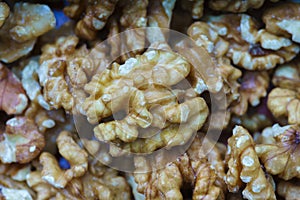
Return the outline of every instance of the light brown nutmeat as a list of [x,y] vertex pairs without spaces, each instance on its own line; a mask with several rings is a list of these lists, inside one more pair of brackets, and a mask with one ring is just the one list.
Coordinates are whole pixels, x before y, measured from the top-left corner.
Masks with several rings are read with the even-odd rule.
[[[149,161],[142,157],[135,157],[135,164],[136,170],[134,174],[134,178],[137,185],[137,191],[143,194],[146,199],[183,199],[181,192],[184,183],[189,184],[193,187],[193,199],[224,199],[225,186],[223,181],[224,171],[224,165],[222,161],[222,157],[216,147],[213,147],[211,141],[206,138],[200,138],[196,137],[192,144],[186,153],[180,156],[174,161],[166,164],[162,167],[160,162],[164,159],[159,156],[157,157],[155,162],[149,163]],[[152,166],[155,170],[149,172]],[[156,167],[161,167],[158,169],[154,168]]]
[[204,2],[206,1],[202,0],[191,0],[187,1],[181,0],[180,2],[183,9],[191,12],[193,20],[194,19],[199,19],[203,16],[204,8]]
[[16,3],[11,14],[8,19],[6,19],[5,23],[0,29],[0,36],[2,43],[0,47],[0,60],[4,62],[9,63],[15,61],[23,56],[28,54],[33,48],[34,45],[37,38],[55,27],[56,21],[53,13],[50,8],[46,5],[41,4],[21,3]]
[[1,27],[4,23],[8,16],[9,16],[10,10],[8,6],[5,2],[0,2],[0,29]]
[[255,151],[255,144],[251,136],[246,129],[240,126],[236,126],[233,130],[233,135],[228,140],[228,147],[226,155],[227,164],[229,169],[224,179],[230,192],[237,192],[242,189],[245,183],[246,186],[242,193],[244,198],[251,200],[254,199],[276,199],[274,189],[271,184],[265,176],[265,173],[261,167],[258,156]]
[[[210,55],[215,57],[216,62],[216,66],[215,71],[219,72],[216,73],[223,82],[222,87],[223,91],[226,93],[227,99],[227,105],[230,105],[231,102],[238,99],[239,95],[240,95],[238,91],[240,85],[237,80],[241,77],[242,74],[240,70],[235,67],[231,65],[230,60],[226,56],[229,46],[229,42],[225,40],[220,36],[218,34],[214,29],[210,27],[208,23],[202,22],[195,22],[189,27],[188,31],[188,35],[195,41],[196,45],[204,47]],[[197,93],[201,93],[206,90],[209,90],[205,82],[199,74],[194,70],[191,77],[192,83]]]
[[75,29],[76,35],[80,37],[88,40],[92,40],[96,38],[97,32],[105,26],[108,19],[113,12],[118,1],[119,0],[108,0],[110,1],[102,0],[97,0],[87,1],[81,0],[75,1],[69,0],[70,4],[64,8],[64,13],[71,18],[78,19],[82,15],[84,16],[78,21]]
[[262,18],[262,19],[266,25],[266,30],[269,32],[280,36],[289,37],[295,42],[300,43],[300,35],[298,29],[299,31],[300,25],[300,7],[299,3],[294,2],[296,3],[289,2],[289,3],[280,4],[264,11]]
[[226,56],[230,58],[234,64],[249,70],[262,70],[274,68],[278,64],[282,64],[293,59],[300,50],[299,46],[287,38],[275,35],[264,29],[259,29],[257,24],[252,17],[246,14],[226,14],[228,15],[210,16],[207,17],[207,22],[224,40],[228,41],[230,45],[228,50]]
[[300,195],[300,191],[299,178],[297,183],[297,180],[295,184],[294,182],[280,181],[277,185],[277,193],[281,196],[285,198],[287,200],[297,200],[299,197]]
[[85,99],[86,95],[83,88],[90,79],[92,75],[98,72],[97,70],[103,70],[106,61],[105,54],[106,49],[100,44],[89,51],[84,44],[79,48],[75,48],[80,40],[75,36],[69,36],[67,37],[61,37],[57,39],[55,44],[48,44],[42,47],[42,54],[40,58],[40,66],[38,72],[40,85],[43,86],[43,93],[45,100],[49,103],[52,108],[64,108],[66,111],[74,114],[79,112],[83,112],[81,105]]
[[8,115],[17,114],[22,114],[23,112],[26,108],[28,104],[28,100],[25,92],[20,81],[13,72],[10,71],[7,67],[0,63],[0,89],[1,93],[0,110],[1,110],[5,111]]
[[57,139],[57,145],[59,152],[70,164],[70,169],[65,170],[61,169],[55,157],[51,154],[47,152],[43,152],[40,157],[40,162],[43,166],[42,174],[42,178],[50,184],[57,188],[63,188],[74,178],[83,176],[88,169],[88,154],[82,149],[78,145],[74,140],[71,135],[71,133],[66,131],[62,131],[59,135]]
[[272,127],[272,131],[273,135],[269,137],[273,137],[272,144],[270,141],[266,144],[258,144],[255,148],[256,152],[263,164],[269,174],[276,175],[285,180],[289,180],[295,177],[300,178],[300,160],[298,155],[300,151],[299,144],[299,126],[295,125],[289,125],[281,127],[277,124]]
[[6,122],[6,129],[2,136],[2,141],[0,142],[0,146],[2,154],[0,159],[4,163],[10,163],[14,162],[23,163],[28,163],[40,154],[45,145],[45,141],[44,136],[39,132],[37,127],[32,120],[25,117],[14,117]]
[[266,96],[267,94],[267,90],[269,86],[269,82],[270,80],[269,75],[267,71],[255,72],[250,71],[246,71],[243,76],[242,79],[241,83],[241,87],[239,88],[240,96],[239,100],[237,101],[238,103],[231,108],[232,112],[240,116],[244,115],[247,112],[249,104],[254,107],[260,104],[260,99]]
[[[216,0],[212,0],[210,1],[209,2],[209,7],[214,10],[231,12],[236,13],[240,13],[245,12],[249,9],[257,9],[261,7],[264,4],[265,0],[250,0],[246,1],[242,0],[232,0],[224,1]],[[273,2],[279,1],[277,0],[270,0]]]
[[299,90],[300,82],[299,59],[298,59],[278,67],[275,72],[272,80],[273,84],[277,87],[270,92],[268,96],[268,107],[271,112],[275,117],[286,116],[289,124],[300,124],[300,88]]

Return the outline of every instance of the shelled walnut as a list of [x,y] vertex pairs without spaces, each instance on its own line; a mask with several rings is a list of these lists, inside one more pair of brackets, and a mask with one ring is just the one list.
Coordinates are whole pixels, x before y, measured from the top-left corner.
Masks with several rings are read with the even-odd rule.
[[[265,0],[249,0],[245,1],[241,0],[232,0],[224,1],[216,0],[213,0],[209,1],[209,7],[214,10],[231,12],[238,13],[246,12],[249,9],[256,9],[260,8],[264,4]],[[271,2],[276,2],[279,0],[271,0]]]
[[271,184],[265,176],[265,174],[260,164],[259,159],[255,151],[255,144],[251,136],[246,129],[240,126],[236,126],[233,130],[233,136],[230,137],[228,141],[228,147],[226,155],[227,164],[229,169],[224,179],[230,192],[238,192],[246,183],[246,186],[242,193],[244,198],[249,199],[276,199],[274,189]]
[[11,119],[6,122],[6,128],[5,132],[1,134],[1,139],[0,146],[1,152],[2,152],[0,156],[1,162],[6,163],[18,162],[19,163],[27,163],[37,157],[45,145],[45,141],[44,137],[38,130],[38,129],[33,121],[25,117],[16,117]]
[[300,89],[299,91],[300,81],[299,59],[298,59],[278,67],[275,72],[272,81],[276,87],[269,93],[268,98],[268,107],[272,114],[276,117],[287,116],[289,124],[300,124]]
[[299,3],[295,3],[289,2],[288,3],[280,4],[274,7],[266,9],[264,12],[262,19],[266,25],[266,30],[271,33],[278,35],[287,37],[291,37],[294,42],[300,43],[300,38],[299,31],[298,31],[300,27],[300,7]]
[[78,19],[82,15],[84,16],[78,21],[75,30],[76,34],[80,37],[90,40],[95,39],[98,31],[102,29],[105,25],[109,17],[113,12],[118,1],[119,0],[108,0],[110,1],[102,0],[95,0],[89,1],[79,0],[73,1],[75,0],[69,0],[70,4],[64,8],[64,13],[71,18]]
[[4,110],[6,113],[10,115],[15,114],[21,114],[26,108],[28,104],[28,100],[24,90],[20,81],[13,72],[10,71],[7,67],[0,63],[0,87],[1,95],[0,106],[0,110]]
[[228,15],[210,16],[207,17],[207,21],[212,28],[225,40],[229,42],[229,48],[226,56],[230,58],[234,64],[249,70],[261,70],[274,68],[278,64],[282,64],[291,60],[296,56],[299,51],[299,46],[287,38],[275,35],[264,29],[259,29],[257,24],[254,20],[254,18],[246,14],[226,14]]
[[[134,173],[134,178],[137,185],[137,191],[143,194],[146,199],[184,199],[180,190],[186,183],[185,188],[189,183],[193,188],[193,199],[224,199],[225,185],[223,181],[224,171],[224,165],[222,161],[222,157],[216,147],[211,147],[211,141],[206,138],[200,137],[201,138],[196,137],[192,144],[186,153],[180,156],[173,162],[168,163],[162,168],[157,169],[151,172],[147,172],[153,164],[141,157],[135,157],[135,165],[136,169]],[[163,157],[157,156],[157,161],[154,165],[159,165]]]
[[[1,41],[0,52],[0,60],[4,62],[9,63],[15,61],[25,55],[29,54],[32,50],[36,41],[37,37],[47,32],[55,27],[56,20],[53,13],[50,8],[46,5],[39,4],[23,3],[18,2],[14,6],[13,10],[10,15],[0,29],[0,37]],[[0,7],[3,8],[3,6]]]
[[289,125],[281,127],[277,124],[272,127],[271,133],[269,137],[273,137],[273,139],[266,140],[271,142],[256,145],[255,149],[267,172],[273,175],[277,175],[281,178],[285,180],[289,180],[295,177],[300,178],[300,170],[299,172],[300,163],[298,153],[299,155],[299,126],[295,125]]

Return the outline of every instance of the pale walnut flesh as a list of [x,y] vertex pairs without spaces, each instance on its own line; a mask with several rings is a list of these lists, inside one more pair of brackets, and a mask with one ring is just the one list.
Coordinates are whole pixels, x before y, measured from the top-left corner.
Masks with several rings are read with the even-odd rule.
[[0,2],[0,29],[1,27],[4,23],[7,17],[9,16],[10,10],[7,4],[3,2]]
[[258,156],[256,155],[255,148],[255,144],[251,136],[247,130],[240,126],[236,126],[233,130],[233,136],[230,137],[228,141],[228,147],[226,155],[229,169],[224,179],[230,192],[237,192],[243,187],[244,183],[246,186],[242,193],[244,198],[252,200],[253,199],[276,199],[274,189],[271,184],[267,179],[263,170],[261,167]]
[[281,196],[285,198],[287,200],[295,200],[299,198],[300,194],[300,188],[299,181],[295,183],[291,182],[284,181],[280,181],[277,185],[277,193]]
[[224,172],[224,165],[220,153],[216,147],[211,148],[210,141],[205,138],[199,137],[201,138],[196,137],[194,141],[186,153],[180,156],[174,161],[167,164],[162,168],[151,172],[147,172],[151,167],[155,167],[155,165],[159,165],[160,160],[164,157],[157,157],[157,163],[150,163],[145,159],[141,157],[135,157],[135,165],[136,169],[134,173],[134,179],[137,185],[136,188],[138,192],[143,194],[146,199],[184,199],[181,190],[185,184],[191,184],[193,191],[192,199],[224,199],[224,184],[223,180]]
[[0,89],[2,97],[0,103],[0,110],[4,110],[7,114],[11,115],[12,114],[21,114],[26,108],[28,104],[28,100],[24,90],[20,81],[13,72],[10,71],[7,67],[0,63]]
[[295,177],[299,178],[300,176],[299,167],[300,169],[299,162],[300,164],[299,157],[299,126],[295,125],[289,125],[281,127],[277,124],[272,127],[272,133],[274,134],[269,136],[273,138],[273,143],[259,144],[255,147],[257,154],[264,165],[267,172],[274,175],[278,175],[280,177],[285,180],[289,180]]
[[3,139],[0,143],[0,147],[3,154],[1,154],[1,161],[4,163],[10,163],[14,162],[23,163],[27,163],[37,157],[45,145],[45,141],[44,137],[38,130],[38,129],[33,121],[25,117],[16,117],[11,119],[6,122],[6,129],[2,136]]
[[50,184],[57,188],[64,188],[67,184],[70,181],[74,178],[83,176],[87,170],[88,166],[88,156],[86,152],[82,149],[77,144],[72,137],[71,133],[66,131],[62,131],[59,135],[57,139],[57,145],[60,153],[70,164],[70,169],[65,170],[61,169],[55,157],[51,154],[47,152],[43,152],[40,157],[40,161],[43,166],[42,174],[42,178]]
[[248,104],[255,107],[255,106],[259,105],[260,101],[260,99],[266,96],[267,94],[267,90],[269,86],[269,76],[267,72],[265,71],[260,72],[256,72],[246,71],[243,76],[241,84],[241,87],[239,88],[240,96],[237,105],[232,106],[232,112],[240,116],[243,115],[247,112],[248,108]]
[[287,37],[291,37],[294,42],[300,43],[300,35],[298,29],[299,31],[300,25],[300,6],[299,4],[295,2],[295,3],[290,2],[290,3],[281,4],[277,6],[267,9],[264,13],[262,17],[263,20],[266,25],[266,30],[274,34]]
[[33,48],[37,37],[42,35],[55,27],[56,21],[54,15],[50,9],[47,5],[38,4],[22,3],[16,3],[12,13],[5,23],[0,29],[0,39],[2,44],[0,47],[0,60],[7,63],[10,63],[29,53]]
[[234,64],[249,70],[261,70],[274,68],[278,64],[282,64],[293,59],[299,51],[299,46],[291,41],[290,39],[272,34],[264,29],[258,29],[258,24],[254,20],[254,18],[246,14],[240,14],[236,15],[230,14],[225,15],[215,16],[209,16],[207,21],[214,30],[225,40],[229,42],[229,48],[226,56],[230,58]]
[[[246,1],[240,0],[231,0],[225,1],[215,0],[211,0],[213,1],[209,1],[209,7],[214,10],[223,11],[227,11],[236,13],[240,13],[245,12],[249,9],[257,9],[261,7],[264,4],[265,0],[250,0]],[[279,0],[273,0],[273,2],[277,1]]]

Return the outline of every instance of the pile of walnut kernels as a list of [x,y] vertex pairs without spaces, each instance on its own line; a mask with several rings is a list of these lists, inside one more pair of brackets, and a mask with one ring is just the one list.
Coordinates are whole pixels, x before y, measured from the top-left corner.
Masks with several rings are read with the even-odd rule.
[[[0,199],[39,200],[100,199],[238,199],[282,199],[293,200],[300,199],[300,55],[300,4],[282,0],[118,0],[48,0],[44,1],[0,1],[0,128]],[[127,153],[150,153],[162,148],[179,146],[191,139],[196,131],[196,136],[187,151],[158,170],[150,171],[153,164],[143,157],[134,156],[134,173],[126,173],[108,167],[112,159]],[[135,30],[144,27],[168,28],[187,34],[203,51],[202,66],[194,66],[183,56],[175,52],[167,43],[168,35],[146,30]],[[210,108],[209,93],[217,94],[221,92],[226,94],[226,121],[214,121],[213,128],[223,131],[216,146],[213,141],[204,136],[209,124]],[[78,138],[73,119],[74,114],[84,116],[92,127],[92,138]],[[121,40],[116,39],[104,44],[100,42],[121,32],[134,29]],[[110,117],[124,109],[123,103],[128,99],[128,104],[122,118],[116,119]],[[214,82],[208,81],[207,77],[212,69],[217,75]],[[175,87],[185,79],[191,84],[189,88]],[[157,157],[156,165],[164,160],[163,154]],[[104,149],[100,141],[111,142]],[[185,48],[183,40],[177,48]],[[146,44],[154,48],[143,49]]]

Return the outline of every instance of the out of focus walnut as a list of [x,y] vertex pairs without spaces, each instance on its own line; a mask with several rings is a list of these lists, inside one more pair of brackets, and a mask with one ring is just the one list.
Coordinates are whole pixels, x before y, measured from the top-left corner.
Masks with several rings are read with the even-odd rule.
[[251,136],[246,129],[240,126],[236,126],[233,130],[233,136],[230,137],[228,141],[228,147],[226,155],[226,159],[229,169],[225,177],[225,181],[230,192],[238,192],[243,186],[245,182],[246,186],[242,193],[244,198],[251,200],[254,199],[276,199],[274,189],[269,181],[266,177],[264,172],[260,164],[259,159],[255,151],[255,144]]
[[[240,0],[229,0],[225,1],[217,0],[210,0],[209,3],[209,7],[214,10],[230,12],[236,13],[240,13],[245,12],[249,9],[257,9],[261,7],[264,4],[265,0],[246,0],[248,1]],[[269,0],[272,2],[276,2],[280,0],[278,0]]]
[[300,156],[298,155],[300,152],[299,142],[300,134],[300,130],[299,126],[295,125],[289,125],[281,127],[277,124],[272,127],[271,134],[270,132],[269,137],[273,137],[273,139],[268,139],[265,144],[260,144],[256,145],[255,149],[267,172],[273,175],[277,175],[281,178],[285,180],[289,180],[295,177],[300,178],[300,170],[299,172],[300,164]]
[[[72,134],[66,131],[62,131],[57,139],[57,145],[60,153],[70,164],[70,168],[65,170],[61,169],[56,159],[52,154],[45,152],[42,153],[40,157],[40,162],[43,167],[41,171],[38,168],[36,171],[32,171],[27,177],[27,183],[37,194],[37,200],[42,200],[51,198],[60,199],[73,199],[77,200],[84,199],[131,199],[130,187],[124,178],[118,174],[116,170],[108,168],[102,164],[94,157],[88,157],[87,152],[78,145],[72,137]],[[89,148],[89,151],[97,152],[99,148],[99,143],[95,141],[85,141]]]
[[[136,169],[134,173],[134,178],[137,185],[137,191],[143,194],[146,199],[183,199],[180,189],[186,188],[189,184],[193,189],[193,199],[225,199],[225,185],[223,179],[224,175],[224,165],[221,154],[218,149],[214,146],[210,140],[202,136],[200,137],[196,137],[189,149],[186,153],[176,159],[176,161],[169,163],[164,166],[160,166],[160,161],[163,161],[163,156],[158,156],[155,164],[149,162],[141,157],[135,157],[135,165]],[[151,167],[158,167],[154,171],[148,172]]]
[[97,31],[101,30],[105,25],[109,17],[113,12],[118,1],[119,0],[93,0],[89,1],[81,0],[68,0],[71,4],[67,6],[64,9],[65,14],[71,18],[77,19],[83,14],[84,16],[77,23],[75,31],[78,36],[86,39],[91,40],[96,38]]
[[249,70],[261,70],[274,68],[278,64],[282,64],[293,59],[300,50],[299,46],[293,43],[290,39],[272,34],[264,29],[259,29],[257,24],[252,17],[246,14],[226,14],[228,15],[208,16],[207,19],[208,24],[225,40],[229,42],[229,48],[226,54],[226,56],[230,58],[234,64]]
[[277,185],[277,193],[281,196],[285,198],[287,200],[295,200],[299,199],[300,193],[300,189],[299,178],[296,183],[284,181],[280,181]]
[[294,42],[300,43],[300,34],[298,30],[300,29],[300,5],[299,3],[285,2],[284,4],[280,4],[274,7],[267,9],[264,13],[262,17],[262,19],[266,25],[266,30],[271,33],[282,36],[287,37],[291,37]]
[[8,16],[9,16],[10,10],[8,6],[5,2],[0,2],[0,29],[1,27],[5,21]]
[[269,93],[268,98],[268,107],[272,113],[276,117],[287,116],[289,124],[296,124],[300,125],[300,68],[299,59],[298,59],[278,67],[275,72],[272,81],[276,87]]
[[16,117],[11,119],[6,122],[6,128],[5,132],[1,134],[1,139],[0,146],[1,152],[0,156],[1,162],[6,163],[18,162],[19,163],[27,163],[37,157],[45,145],[45,141],[44,137],[38,130],[38,129],[33,121],[25,117]]
[[240,96],[238,103],[231,108],[231,111],[237,115],[241,116],[245,114],[247,112],[248,108],[248,104],[250,103],[250,105],[255,107],[256,106],[260,103],[261,98],[266,96],[267,94],[267,90],[269,86],[269,82],[270,80],[268,72],[265,71],[259,72],[246,71],[243,75],[243,77],[241,81],[241,87],[239,88]]
[[28,104],[28,100],[24,90],[20,81],[7,67],[0,63],[0,92],[1,90],[0,110],[4,110],[8,115],[17,114],[22,114],[23,112],[26,108]]
[[[51,10],[47,5],[38,4],[22,3],[15,3],[13,11],[5,21],[0,30],[0,37],[1,41],[0,52],[0,60],[4,62],[9,63],[15,61],[21,57],[30,53],[33,48],[37,38],[41,35],[45,33],[55,27],[56,21],[54,15]],[[4,13],[6,16],[7,8]],[[1,8],[5,8],[4,6],[0,6]],[[0,4],[3,5],[3,3]]]

